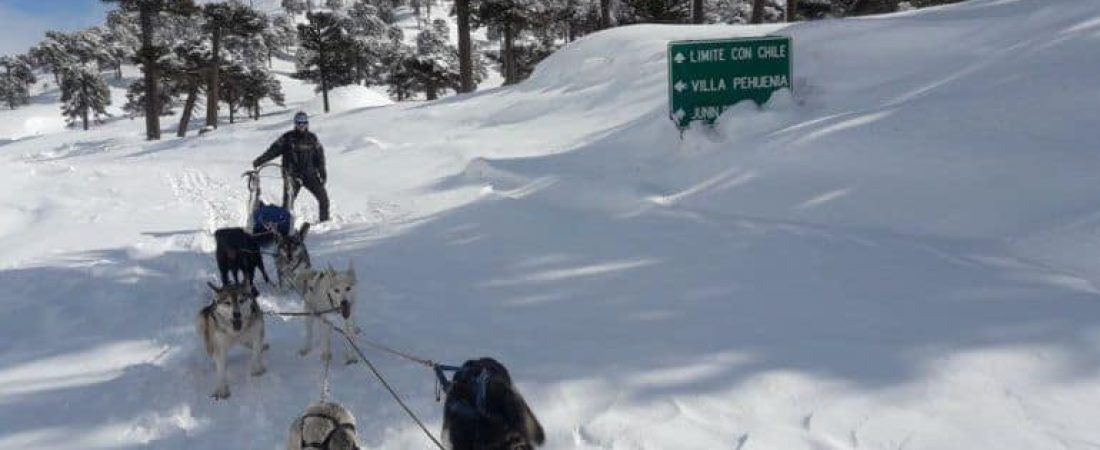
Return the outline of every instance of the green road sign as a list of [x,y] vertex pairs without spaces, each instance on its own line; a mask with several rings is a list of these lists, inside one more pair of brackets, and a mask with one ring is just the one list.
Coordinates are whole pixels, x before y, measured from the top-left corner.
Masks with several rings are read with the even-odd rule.
[[775,90],[791,87],[791,39],[784,36],[770,36],[757,38],[670,42],[668,46],[670,116],[680,128],[686,128],[691,121],[701,120],[711,123],[728,107],[744,100],[753,100],[759,105],[766,103]]

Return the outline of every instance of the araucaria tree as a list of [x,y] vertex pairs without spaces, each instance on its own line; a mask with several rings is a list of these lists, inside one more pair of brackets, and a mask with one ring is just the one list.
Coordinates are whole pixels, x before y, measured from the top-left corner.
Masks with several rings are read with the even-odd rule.
[[206,122],[207,126],[217,127],[218,106],[220,91],[219,74],[222,68],[221,51],[222,41],[225,36],[251,36],[258,35],[267,27],[264,19],[258,12],[236,1],[219,3],[210,3],[203,6],[202,12],[205,19],[204,30],[209,33],[212,45],[212,58],[209,69],[209,78],[207,86],[207,109]]
[[62,111],[70,124],[75,123],[78,119],[82,122],[84,131],[89,129],[89,115],[98,123],[100,116],[107,115],[106,106],[110,105],[110,91],[99,71],[86,65],[74,65],[65,70],[61,87]]
[[486,26],[490,28],[490,32],[497,32],[503,38],[501,61],[505,84],[513,84],[520,81],[520,75],[517,64],[515,48],[515,44],[521,33],[540,23],[541,16],[545,15],[545,6],[538,0],[483,0],[477,3],[476,10],[472,16],[472,25],[476,27]]
[[346,17],[327,12],[307,13],[308,24],[298,24],[299,42],[299,51],[297,57],[297,71],[293,77],[318,84],[317,90],[322,93],[325,113],[330,110],[328,93],[332,88],[356,83],[354,60],[354,42],[347,30],[350,24]]
[[161,97],[159,84],[160,76],[160,58],[168,53],[166,48],[155,44],[155,34],[159,14],[163,12],[179,14],[188,14],[192,11],[194,6],[191,0],[102,0],[103,2],[118,4],[123,11],[139,13],[141,47],[137,53],[137,59],[142,68],[144,83],[145,101],[146,138],[150,140],[160,140],[160,129],[159,114],[162,108],[159,102]]
[[30,86],[37,81],[32,69],[29,58],[24,55],[18,56],[8,56],[0,57],[0,100],[12,109],[29,102]]

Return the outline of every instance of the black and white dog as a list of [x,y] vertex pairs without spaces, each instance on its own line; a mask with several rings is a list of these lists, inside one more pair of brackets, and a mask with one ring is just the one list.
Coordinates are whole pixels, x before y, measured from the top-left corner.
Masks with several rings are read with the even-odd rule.
[[530,450],[545,443],[545,436],[542,427],[524,399],[516,389],[506,368],[492,357],[466,361],[455,373],[452,380],[447,380],[439,366],[436,372],[447,392],[444,407],[443,440],[450,445],[451,450]]
[[[229,285],[229,275],[232,274],[233,282],[237,284],[244,283],[254,286],[254,277],[255,269],[259,268],[265,282],[270,283],[270,279],[266,273],[261,252],[260,243],[243,229],[236,226],[236,228],[224,228],[216,230],[214,234],[216,243],[216,259],[223,287]],[[237,277],[239,272],[242,277]]]

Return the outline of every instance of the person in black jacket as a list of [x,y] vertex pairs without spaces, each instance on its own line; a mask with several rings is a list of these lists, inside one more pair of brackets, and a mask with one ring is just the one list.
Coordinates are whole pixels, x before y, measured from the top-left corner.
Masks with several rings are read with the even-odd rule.
[[261,155],[253,161],[253,166],[257,167],[277,157],[282,157],[282,169],[285,182],[288,188],[284,190],[283,205],[290,210],[301,188],[305,187],[317,200],[320,211],[320,222],[329,221],[329,201],[325,185],[327,177],[323,147],[316,136],[308,130],[308,116],[303,112],[297,112],[294,117],[294,129],[282,135]]

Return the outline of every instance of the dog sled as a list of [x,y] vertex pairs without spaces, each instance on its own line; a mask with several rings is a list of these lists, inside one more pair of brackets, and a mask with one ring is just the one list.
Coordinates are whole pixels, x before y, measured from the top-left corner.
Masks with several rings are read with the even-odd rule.
[[[252,170],[244,172],[241,176],[246,177],[249,194],[248,203],[248,218],[244,228],[262,246],[267,247],[275,242],[275,232],[284,237],[289,237],[293,230],[294,218],[291,211],[292,205],[285,204],[292,196],[287,190],[291,188],[282,173],[282,167],[277,164],[264,164]],[[265,169],[274,169],[278,171],[278,177],[282,180],[284,193],[282,206],[264,202],[262,198],[261,180]],[[272,175],[266,178],[274,178]],[[269,174],[273,170],[268,170]]]

